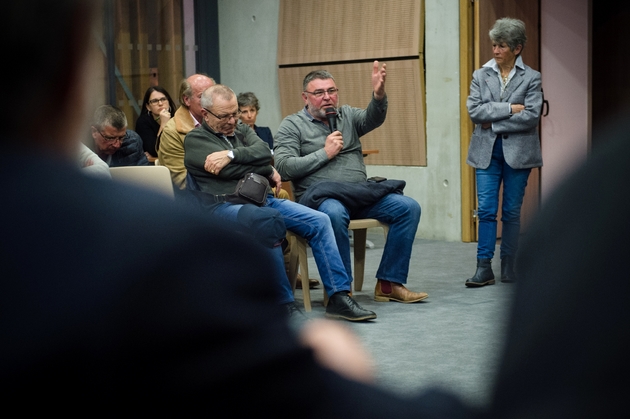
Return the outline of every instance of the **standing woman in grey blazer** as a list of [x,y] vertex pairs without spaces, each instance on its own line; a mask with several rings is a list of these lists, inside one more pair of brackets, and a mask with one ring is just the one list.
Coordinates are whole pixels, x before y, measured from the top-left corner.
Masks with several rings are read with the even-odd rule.
[[465,286],[476,287],[495,284],[491,263],[496,245],[498,204],[500,187],[503,182],[502,217],[502,237],[500,249],[502,283],[515,281],[514,260],[518,246],[521,208],[526,187],[531,168],[543,166],[538,130],[542,101],[541,74],[523,63],[521,53],[526,43],[525,24],[517,19],[503,18],[496,21],[489,33],[493,46],[494,58],[473,73],[467,107],[470,118],[476,124],[468,151],[467,164],[475,168],[477,190],[479,227],[477,254],[477,268],[473,277],[466,280]]

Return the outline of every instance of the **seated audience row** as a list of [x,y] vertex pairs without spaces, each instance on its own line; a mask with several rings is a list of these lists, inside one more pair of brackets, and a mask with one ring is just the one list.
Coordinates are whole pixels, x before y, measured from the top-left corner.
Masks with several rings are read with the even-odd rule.
[[[343,147],[342,132],[328,128],[328,120],[322,109],[328,106],[337,106],[336,87],[329,87],[321,95],[314,85],[335,83],[329,74],[312,73],[305,80],[306,91],[312,87],[319,102],[318,119],[322,132],[334,132],[328,142],[326,133],[321,141],[321,152],[328,148],[336,148],[330,154],[324,153],[327,162],[333,161],[332,170],[326,175],[331,180],[336,179],[333,186],[344,186],[345,199],[335,194],[324,202],[336,202],[342,207],[359,194],[364,194],[359,208],[353,202],[347,213],[336,218],[336,224],[330,224],[331,216],[319,219],[316,229],[305,229],[296,221],[303,217],[312,217],[322,210],[316,206],[311,207],[319,212],[311,213],[307,206],[277,199],[271,194],[267,205],[280,211],[289,230],[309,240],[323,282],[330,300],[326,310],[327,316],[354,321],[368,320],[377,317],[375,313],[363,310],[350,295],[351,271],[349,239],[347,229],[351,210],[353,216],[365,214],[386,221],[390,226],[390,237],[386,244],[386,251],[377,274],[375,301],[419,302],[427,298],[427,294],[410,291],[403,285],[406,281],[412,245],[419,220],[420,208],[415,201],[399,194],[400,182],[367,183],[358,134],[352,127],[362,122],[347,125],[348,147]],[[283,179],[272,165],[273,154],[249,126],[238,121],[241,112],[236,95],[226,86],[203,89],[198,103],[189,100],[201,112],[201,122],[195,118],[195,128],[175,134],[172,129],[176,124],[169,121],[162,135],[161,148],[169,141],[170,158],[159,160],[170,169],[174,180],[188,174],[202,190],[214,196],[231,193],[239,179],[249,172],[259,173],[269,178],[272,185],[280,186]],[[363,124],[373,130],[383,122],[387,102],[384,87],[387,67],[374,62],[372,75],[374,94],[377,98],[365,114],[357,109],[356,118],[365,118]],[[363,180],[347,177],[343,170],[335,169],[335,160],[342,159],[363,174]],[[183,86],[210,79],[203,75],[193,75],[184,82]],[[183,170],[175,156],[181,155],[183,150],[185,164]],[[353,109],[343,109],[349,117]],[[325,161],[319,161],[318,165],[325,168]],[[287,179],[301,180],[288,174]],[[353,180],[353,186],[344,180]]]
[[[201,97],[202,119],[201,126],[190,131],[186,136],[184,144],[186,168],[201,190],[214,196],[218,196],[232,193],[240,179],[251,172],[267,177],[273,186],[280,189],[282,181],[278,173],[271,164],[272,154],[267,144],[260,139],[248,125],[239,123],[239,109],[235,93],[225,85],[214,85],[203,92]],[[330,298],[326,311],[326,316],[354,321],[362,321],[376,318],[376,313],[363,309],[350,295],[351,283],[340,257],[329,218],[324,214],[289,200],[276,198],[271,192],[263,206],[275,209],[282,215],[287,229],[309,241],[322,281]],[[254,206],[251,204],[237,205],[227,203],[215,210],[214,215],[228,219],[235,219],[241,207]],[[287,292],[292,295],[292,289],[289,285]]]

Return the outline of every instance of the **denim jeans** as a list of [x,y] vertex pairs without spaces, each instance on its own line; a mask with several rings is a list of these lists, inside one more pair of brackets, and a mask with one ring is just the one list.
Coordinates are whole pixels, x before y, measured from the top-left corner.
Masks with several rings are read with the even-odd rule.
[[266,205],[277,210],[283,215],[286,229],[306,239],[312,250],[319,274],[328,296],[341,291],[351,291],[351,275],[347,270],[338,249],[330,219],[327,215],[289,200],[275,198],[270,196]]
[[[265,248],[269,249],[270,255],[269,259],[274,273],[274,278],[278,284],[278,300],[280,304],[290,303],[294,301],[293,291],[285,270],[284,257],[282,246],[279,245],[272,248],[265,246]],[[219,217],[228,221],[243,225],[238,216],[239,212],[245,205],[224,203],[225,204],[219,204],[213,207],[212,216]],[[238,258],[246,258],[246,255],[237,256],[236,253],[234,263],[246,263],[246,260],[241,260]],[[249,208],[255,206],[248,204]],[[229,278],[224,279],[229,281]]]
[[[412,247],[420,219],[421,211],[420,205],[414,199],[398,194],[388,194],[375,204],[365,208],[355,214],[352,214],[352,218],[374,218],[389,225],[389,230],[382,258],[375,278],[404,284],[407,280]],[[349,211],[340,201],[328,198],[317,208],[330,217],[336,240],[343,263],[349,277],[352,278],[352,273],[348,227],[351,217]]]
[[494,145],[490,165],[485,169],[476,169],[476,176],[478,207],[478,234],[477,259],[492,259],[495,251],[497,231],[497,217],[500,185],[503,181],[502,218],[502,230],[500,252],[500,257],[515,256],[518,248],[518,242],[520,231],[520,220],[521,208],[528,179],[531,169],[513,169],[506,163],[503,155],[502,140],[497,138]]

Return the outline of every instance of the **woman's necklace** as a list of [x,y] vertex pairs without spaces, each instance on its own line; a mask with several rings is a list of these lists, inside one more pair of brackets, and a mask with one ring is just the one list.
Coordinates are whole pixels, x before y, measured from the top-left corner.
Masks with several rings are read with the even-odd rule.
[[503,71],[501,69],[500,73],[501,81],[502,79],[501,88],[500,99],[502,100],[504,96],[505,92],[507,86],[510,73],[511,70],[507,72],[507,75],[503,75]]

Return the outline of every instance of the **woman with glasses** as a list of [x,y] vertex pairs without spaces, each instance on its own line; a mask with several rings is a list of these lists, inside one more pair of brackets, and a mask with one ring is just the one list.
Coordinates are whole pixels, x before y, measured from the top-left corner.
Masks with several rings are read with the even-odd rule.
[[142,139],[144,152],[150,163],[154,163],[157,158],[156,143],[157,139],[161,133],[163,128],[175,112],[176,107],[168,92],[163,87],[157,86],[151,86],[146,91],[141,109],[143,113],[136,119],[135,131],[139,134]]

